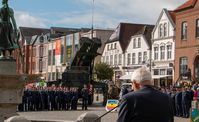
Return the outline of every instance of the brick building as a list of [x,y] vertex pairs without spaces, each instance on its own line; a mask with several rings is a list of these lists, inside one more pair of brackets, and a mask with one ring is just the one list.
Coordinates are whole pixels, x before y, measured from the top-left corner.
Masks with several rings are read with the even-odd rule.
[[187,77],[188,77],[187,73],[189,68],[191,72],[192,79],[195,80],[199,81],[199,0],[188,0],[187,2],[180,6],[175,10],[176,16],[176,39],[175,58],[175,76],[174,80],[176,81],[188,79]]

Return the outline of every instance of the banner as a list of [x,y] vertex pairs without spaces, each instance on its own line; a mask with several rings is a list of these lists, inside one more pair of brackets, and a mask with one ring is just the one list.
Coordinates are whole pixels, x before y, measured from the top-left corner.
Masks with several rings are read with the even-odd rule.
[[[105,107],[106,111],[109,111],[114,108],[118,106],[119,102],[118,100],[113,99],[109,99],[109,101],[108,99]],[[115,111],[117,109],[112,110]]]
[[55,43],[55,55],[61,55],[61,40],[56,40]]

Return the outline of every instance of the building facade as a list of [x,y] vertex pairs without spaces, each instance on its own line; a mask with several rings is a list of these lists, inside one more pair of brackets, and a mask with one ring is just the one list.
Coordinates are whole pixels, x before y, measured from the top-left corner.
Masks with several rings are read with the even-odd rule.
[[[143,59],[144,59],[148,56],[149,56],[149,49],[151,34],[153,27],[154,26],[141,24],[125,23],[120,23],[117,27],[114,32],[106,43],[105,45],[104,52],[103,50],[101,61],[110,65],[114,70],[114,75],[113,79],[116,83],[117,82],[121,76],[132,73],[134,69],[138,68],[143,63]],[[142,51],[139,53],[143,53],[140,55],[147,55],[145,58],[141,57],[140,61],[140,65],[138,65],[137,57],[136,56],[133,60],[132,57],[134,58],[134,54],[138,56],[139,51]],[[133,45],[133,41],[134,40],[136,40],[136,42],[134,41],[137,45]],[[132,47],[135,46],[135,48]]]
[[134,70],[143,66],[144,66],[148,67],[149,63],[150,56],[151,42],[151,33],[154,27],[155,26],[147,25],[146,26],[142,26],[144,27],[134,35],[131,38],[131,40],[125,52],[125,62],[124,66],[127,67],[127,73],[129,74],[133,73]]
[[188,69],[191,75],[191,79],[195,81],[199,81],[199,1],[197,0],[189,0],[184,4],[180,6],[175,10],[176,16],[176,49],[175,47],[176,52],[175,59],[175,81],[184,80],[188,79],[187,78],[187,73]]
[[174,74],[174,69],[175,49],[175,15],[173,11],[168,11],[167,9],[163,9],[161,12],[157,21],[154,29],[152,33],[152,47],[150,63],[152,63],[150,65],[153,77],[154,83],[154,85],[163,87],[172,85],[173,84]]

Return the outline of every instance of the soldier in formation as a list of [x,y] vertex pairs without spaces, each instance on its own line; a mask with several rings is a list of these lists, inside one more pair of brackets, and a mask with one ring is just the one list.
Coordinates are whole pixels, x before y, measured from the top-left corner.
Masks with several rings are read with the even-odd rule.
[[33,87],[28,89],[26,88],[22,97],[22,102],[18,107],[18,111],[36,111],[51,110],[49,111],[58,110],[77,110],[77,106],[79,95],[77,88],[71,88],[71,89],[68,87],[57,87],[53,86],[44,88],[42,87],[37,87],[33,86]]

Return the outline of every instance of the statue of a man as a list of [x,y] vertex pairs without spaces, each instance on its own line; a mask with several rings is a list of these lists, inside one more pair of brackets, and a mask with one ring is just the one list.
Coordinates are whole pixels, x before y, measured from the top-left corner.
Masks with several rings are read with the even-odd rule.
[[17,48],[18,48],[17,39],[17,28],[16,23],[14,17],[14,12],[11,7],[10,9],[8,5],[8,0],[2,0],[2,4],[3,6],[4,7],[0,8],[0,51],[4,52],[3,53],[3,56],[5,56],[5,52],[8,51],[10,52],[10,57],[12,52],[12,51]]

